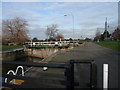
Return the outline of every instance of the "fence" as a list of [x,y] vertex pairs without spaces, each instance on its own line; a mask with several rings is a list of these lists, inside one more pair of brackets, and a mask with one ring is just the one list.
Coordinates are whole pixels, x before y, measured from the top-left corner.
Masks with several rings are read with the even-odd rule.
[[[41,67],[56,68],[62,68],[66,70],[64,72],[65,80],[59,80],[59,83],[60,81],[62,85],[65,85],[66,89],[69,90],[74,90],[75,86],[78,85],[79,85],[79,83],[74,81],[74,64],[77,63],[81,64],[82,63],[86,64],[90,64],[90,89],[93,89],[97,87],[97,68],[93,60],[70,60],[68,63],[64,64],[55,64],[41,63],[37,63],[19,62],[3,61],[3,64],[10,64],[17,65],[35,67]],[[18,79],[27,81],[28,80],[34,80],[32,79],[36,80],[34,79],[38,80],[37,79],[35,76],[34,78],[30,77],[14,75],[10,75],[5,74],[1,75],[5,78]],[[3,82],[2,84],[4,87],[19,88],[30,88],[30,86],[28,85],[24,85],[24,83],[20,85],[7,83]],[[38,82],[45,81],[47,80],[44,78],[40,79],[39,79],[40,81]],[[32,86],[31,88],[42,88],[40,87]]]

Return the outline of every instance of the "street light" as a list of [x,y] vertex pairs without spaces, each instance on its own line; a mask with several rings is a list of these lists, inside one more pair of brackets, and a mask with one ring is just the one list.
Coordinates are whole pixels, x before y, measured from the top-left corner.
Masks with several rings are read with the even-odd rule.
[[[71,15],[72,16],[73,28],[73,39],[74,37],[74,15],[72,14],[65,15],[67,14],[63,15],[66,16]],[[73,40],[73,46],[74,44],[74,38]]]

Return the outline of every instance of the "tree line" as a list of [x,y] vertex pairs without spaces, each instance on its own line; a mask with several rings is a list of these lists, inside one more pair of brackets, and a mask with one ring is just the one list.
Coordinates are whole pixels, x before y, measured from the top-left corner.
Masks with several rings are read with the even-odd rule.
[[[22,44],[27,41],[31,41],[30,37],[29,37],[28,33],[29,35],[28,28],[29,26],[27,21],[25,19],[17,17],[16,17],[12,19],[10,19],[2,20],[2,44],[5,45],[11,44],[18,45]],[[46,29],[45,34],[47,38],[45,41],[51,41],[64,40],[64,36],[63,34],[59,32],[58,25],[56,24],[50,24],[52,25],[48,25]],[[107,38],[109,38],[115,40],[120,40],[120,28],[116,28],[118,29],[115,29],[113,33],[111,35],[108,31],[104,31],[102,34],[98,31],[100,30],[97,30],[94,40],[97,41],[97,40],[102,41],[103,41]],[[39,41],[36,37],[32,39],[32,41]]]
[[107,39],[110,40],[120,40],[120,28],[117,27],[117,30],[116,28],[112,34],[111,34],[107,31],[105,31],[101,34],[99,30],[97,30],[94,40],[95,41],[103,41]]
[[[17,17],[16,17],[12,19],[10,19],[2,20],[2,44],[5,45],[11,44],[18,45],[22,44],[27,41],[31,41],[30,37],[28,35],[29,31],[28,33],[28,26],[29,26],[27,21],[25,19]],[[52,25],[48,25],[46,30],[45,33],[46,37],[47,35],[47,39],[48,41],[55,40],[61,40],[59,39],[63,40],[64,38],[63,34],[59,33],[58,26],[59,25],[53,24]],[[38,40],[36,39],[38,38],[33,38],[34,41]]]

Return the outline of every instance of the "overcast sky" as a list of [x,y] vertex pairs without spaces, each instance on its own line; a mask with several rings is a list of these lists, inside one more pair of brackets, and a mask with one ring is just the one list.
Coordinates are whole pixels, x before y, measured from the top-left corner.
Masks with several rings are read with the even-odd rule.
[[[3,2],[2,5],[2,18],[4,19],[8,19],[16,17],[20,17],[25,19],[28,21],[29,25],[28,30],[29,28],[29,34],[32,38],[35,37],[39,38],[40,39],[45,39],[46,37],[45,33],[46,27],[47,25],[56,24],[60,27],[58,27],[60,33],[62,33],[65,37],[66,38],[73,38],[73,29],[72,14],[74,17],[74,27],[75,25],[74,34],[74,38],[81,38],[81,36],[84,38],[89,37],[87,38],[92,38],[94,37],[98,27],[98,29],[99,29],[102,34],[104,30],[104,25],[106,17],[108,18],[109,30],[111,32],[113,32],[113,29],[117,26],[118,20],[118,3],[116,2]],[[69,16],[64,16],[66,14]]]

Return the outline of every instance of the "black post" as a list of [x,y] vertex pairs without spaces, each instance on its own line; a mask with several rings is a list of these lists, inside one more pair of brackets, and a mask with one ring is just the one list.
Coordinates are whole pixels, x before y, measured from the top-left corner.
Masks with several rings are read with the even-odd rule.
[[69,67],[67,67],[65,73],[67,84],[67,90],[74,90],[74,60],[70,60],[70,62],[68,64]]
[[97,88],[97,67],[95,63],[93,62],[91,62],[90,73],[91,73],[90,76],[90,82],[91,86],[90,87],[91,89],[96,88]]
[[74,60],[70,60],[70,80],[71,90],[74,90]]

